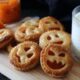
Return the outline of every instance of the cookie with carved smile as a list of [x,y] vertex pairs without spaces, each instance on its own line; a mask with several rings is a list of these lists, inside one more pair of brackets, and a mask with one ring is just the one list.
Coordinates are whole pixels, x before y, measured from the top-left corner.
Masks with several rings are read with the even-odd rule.
[[6,46],[13,38],[13,32],[9,29],[0,29],[0,48],[2,48]]
[[15,67],[16,68],[19,70],[24,71],[30,70],[31,69],[35,67],[39,61],[40,55],[40,48],[37,43],[29,41],[28,41],[21,43],[16,46],[13,48],[12,49],[10,52],[9,58],[10,56],[10,61]]
[[42,28],[43,31],[56,30],[64,30],[63,27],[63,25],[55,18],[49,16],[47,17],[42,18],[39,22],[39,26],[41,30]]
[[38,25],[39,23],[39,19],[36,20],[32,19],[30,20],[25,22],[17,29],[15,33],[15,37],[18,42],[29,41],[27,40],[35,41],[39,40],[40,35],[43,33],[40,29]]
[[49,44],[50,43],[51,43],[63,46],[63,47],[70,48],[71,43],[71,39],[70,35],[66,32],[62,31],[58,31],[54,30],[53,31],[49,31],[44,33],[40,36],[39,43],[40,47],[43,48]]
[[51,44],[50,44],[44,48],[41,52],[40,56],[40,60],[41,66],[44,72],[49,75],[53,77],[58,77],[56,78],[61,77],[62,77],[68,72],[71,70],[73,63],[72,58],[69,51],[62,47],[57,45]]

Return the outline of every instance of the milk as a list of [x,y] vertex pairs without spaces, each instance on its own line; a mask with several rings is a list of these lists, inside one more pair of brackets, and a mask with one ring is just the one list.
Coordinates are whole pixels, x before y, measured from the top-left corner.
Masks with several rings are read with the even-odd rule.
[[71,35],[72,39],[72,49],[73,55],[76,60],[80,62],[80,12],[78,13],[77,14],[73,16],[72,23],[72,37]]

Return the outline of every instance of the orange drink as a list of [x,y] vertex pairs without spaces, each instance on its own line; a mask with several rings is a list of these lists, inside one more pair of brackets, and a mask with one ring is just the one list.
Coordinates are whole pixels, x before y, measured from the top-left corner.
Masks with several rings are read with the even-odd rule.
[[16,21],[19,20],[20,16],[20,0],[0,0],[0,20],[4,23],[11,23]]

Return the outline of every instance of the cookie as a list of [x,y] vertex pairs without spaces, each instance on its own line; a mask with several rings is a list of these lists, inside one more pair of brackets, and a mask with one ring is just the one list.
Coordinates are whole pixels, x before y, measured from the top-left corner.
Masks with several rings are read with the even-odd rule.
[[70,36],[67,32],[54,30],[53,31],[49,31],[44,33],[40,36],[39,43],[40,47],[43,48],[49,44],[50,43],[51,43],[63,46],[63,47],[70,48],[71,42],[71,37]]
[[0,29],[0,48],[2,48],[6,46],[13,38],[13,32],[9,29]]
[[10,52],[9,57],[10,57],[10,61],[14,66],[15,68],[21,71],[25,71],[29,70],[33,68],[38,64],[40,57],[40,52],[41,50],[37,43],[29,41],[27,41],[22,43],[21,43],[16,46],[13,48],[12,49]]
[[64,30],[63,26],[60,22],[60,21],[53,17],[47,16],[49,17],[46,17],[42,18],[39,22],[39,28],[44,31],[55,30]]
[[40,30],[38,26],[39,20],[30,20],[25,22],[16,30],[15,34],[15,38],[18,42],[29,41],[27,40],[34,41],[38,41],[40,36],[43,32]]
[[59,77],[64,77],[64,75],[68,73],[71,69],[73,65],[73,61],[71,55],[70,56],[71,53],[69,51],[62,47],[57,45],[51,44],[50,44],[44,48],[41,52],[40,56],[40,60],[41,66],[44,72],[50,76],[52,77],[61,78]]

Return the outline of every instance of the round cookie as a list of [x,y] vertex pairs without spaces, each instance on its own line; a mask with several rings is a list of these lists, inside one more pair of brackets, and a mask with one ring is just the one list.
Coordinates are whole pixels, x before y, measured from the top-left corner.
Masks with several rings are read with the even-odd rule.
[[38,40],[40,36],[43,32],[40,30],[38,26],[39,20],[36,20],[32,19],[34,20],[30,20],[26,22],[25,22],[17,29],[15,33],[15,37],[18,42],[28,41],[29,40],[34,41],[38,41]]
[[58,78],[60,77],[64,77],[64,75],[70,71],[73,65],[72,57],[71,56],[69,51],[62,47],[57,45],[51,44],[49,44],[49,45],[45,47],[42,51],[40,55],[40,60],[41,66],[44,72],[50,76]]
[[40,55],[40,50],[41,52],[40,48],[37,43],[29,41],[27,41],[22,43],[21,43],[14,47],[11,51],[9,55],[10,59],[10,61],[15,67],[16,68],[19,70],[24,71],[30,70],[31,69],[35,67],[39,61]]
[[56,18],[48,16],[49,17],[46,17],[42,18],[39,22],[39,28],[44,31],[55,30],[64,30],[63,27],[63,26]]
[[49,31],[44,33],[40,36],[39,43],[40,47],[43,48],[49,44],[50,43],[51,43],[63,46],[63,47],[70,48],[71,42],[71,37],[70,36],[67,32],[54,30],[53,31]]
[[13,32],[9,29],[0,29],[0,48],[2,48],[6,46],[13,38]]

